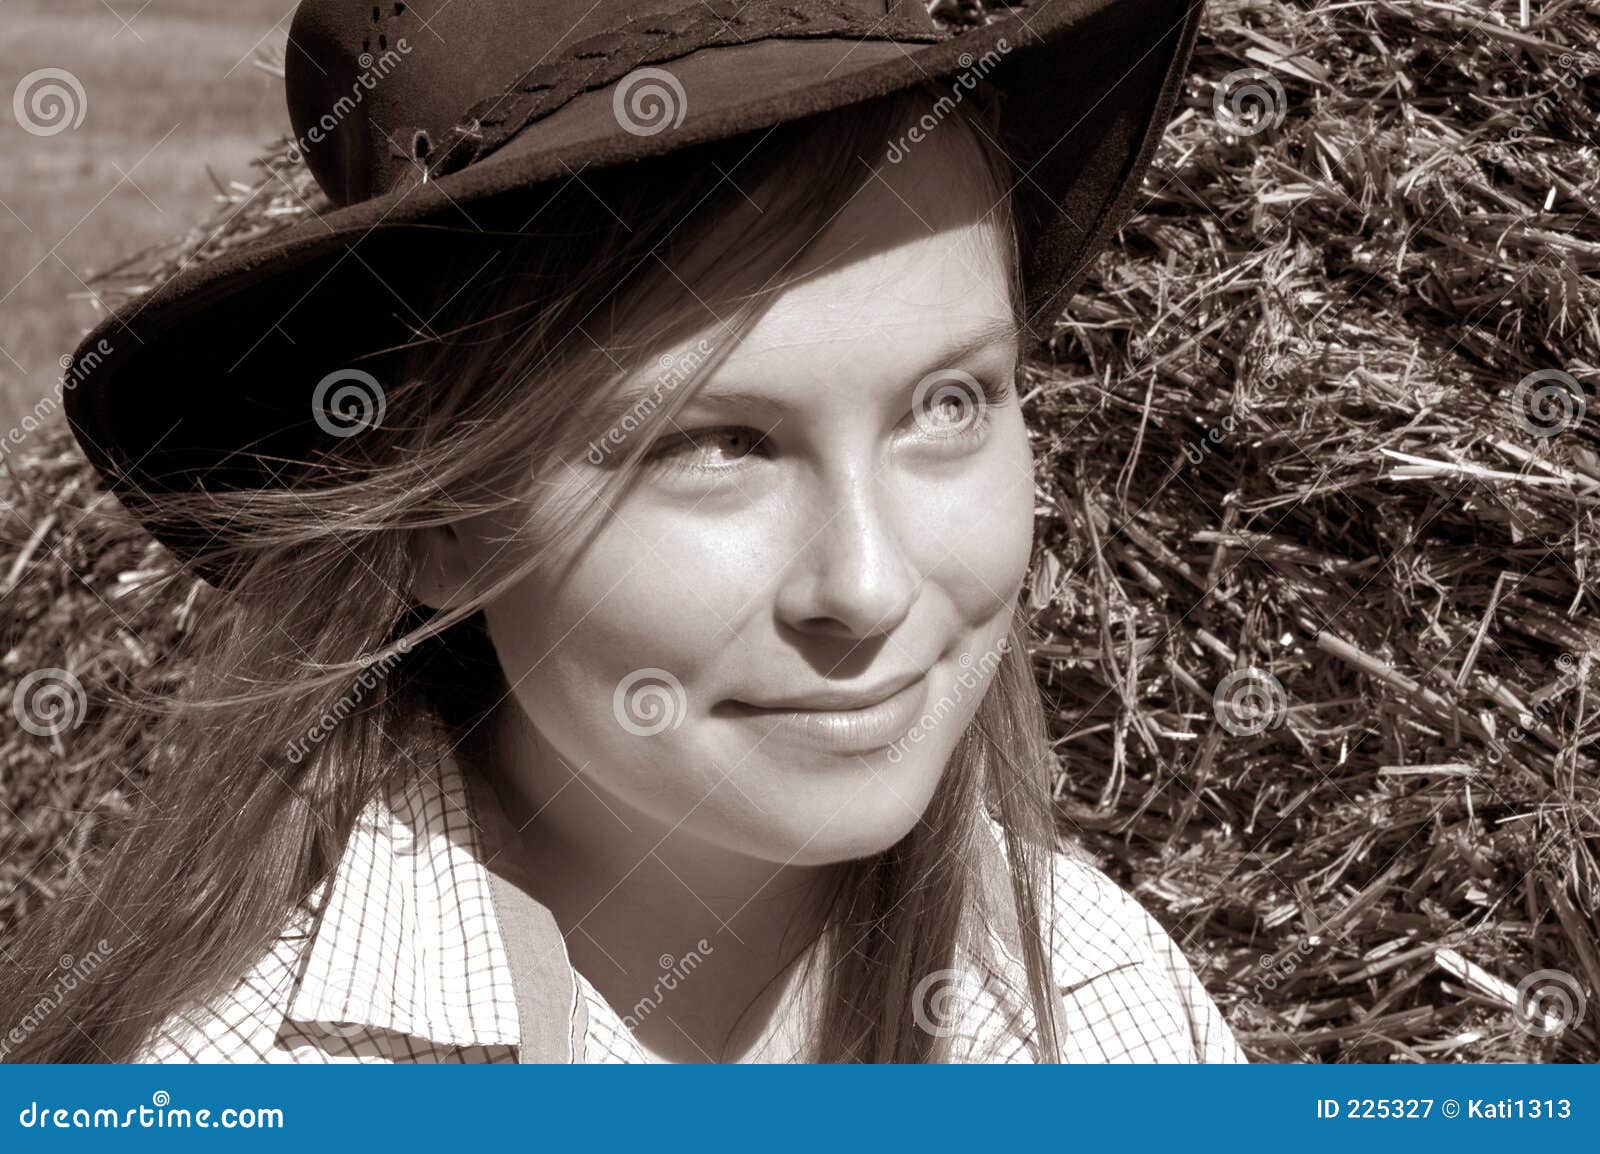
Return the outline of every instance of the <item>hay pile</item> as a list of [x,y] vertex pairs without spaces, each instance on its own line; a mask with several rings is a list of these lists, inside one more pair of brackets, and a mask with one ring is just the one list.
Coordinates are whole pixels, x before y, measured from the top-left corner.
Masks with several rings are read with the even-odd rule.
[[[1178,936],[1254,1059],[1302,1061],[1600,1061],[1600,767],[1597,756],[1596,512],[1600,499],[1600,275],[1600,2],[1543,0],[1530,25],[1459,3],[1369,0],[1314,9],[1280,0],[1213,0],[1185,99],[1146,187],[1152,198],[1077,297],[1054,364],[1033,365],[1025,391],[1041,463],[1038,563],[1030,594],[1041,639],[1035,665],[1054,710],[1063,818]],[[104,843],[142,787],[143,752],[97,741],[111,691],[161,687],[185,672],[159,658],[207,599],[193,582],[135,595],[166,558],[117,519],[67,440],[39,434],[0,482],[0,594],[7,606],[0,694],[40,667],[69,669],[88,690],[83,724],[51,737],[23,732],[0,710],[0,928],[47,902]],[[107,285],[134,294],[200,256],[314,211],[314,187],[278,151],[254,187],[231,189],[212,222],[116,271]],[[943,0],[934,7],[954,22],[982,19],[976,3]]]

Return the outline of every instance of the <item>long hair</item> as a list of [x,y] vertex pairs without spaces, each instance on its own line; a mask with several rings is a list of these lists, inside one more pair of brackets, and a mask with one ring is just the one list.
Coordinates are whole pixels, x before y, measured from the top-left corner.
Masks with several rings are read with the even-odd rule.
[[[916,89],[654,160],[646,181],[631,167],[569,179],[532,227],[508,203],[506,231],[464,234],[437,280],[443,286],[430,331],[363,362],[385,386],[386,419],[354,438],[332,437],[299,460],[281,462],[289,484],[238,491],[163,495],[157,513],[215,536],[207,558],[233,575],[228,591],[211,602],[193,636],[194,682],[127,724],[161,726],[150,794],[97,877],[30,918],[10,953],[20,963],[0,987],[0,1024],[21,1020],[49,985],[56,958],[115,946],[8,1055],[16,1061],[129,1061],[170,1013],[224,994],[269,948],[295,910],[334,869],[357,817],[397,775],[447,742],[475,733],[504,680],[484,628],[481,606],[598,523],[610,497],[566,510],[539,507],[538,468],[593,442],[599,384],[644,367],[663,341],[697,331],[705,317],[664,266],[699,261],[697,287],[768,273],[727,318],[733,340],[755,322],[807,245],[871,176],[869,162],[937,97]],[[918,825],[887,852],[841,865],[819,908],[826,973],[813,1061],[952,1061],[946,1031],[926,1029],[927,978],[953,969],[959,942],[981,941],[985,921],[1015,922],[1043,1061],[1059,1061],[1055,995],[1040,933],[1040,895],[1056,840],[1048,785],[1049,747],[1022,625],[1015,623],[994,677]],[[414,532],[480,513],[521,514],[536,506],[506,574],[465,605],[432,613],[411,598]],[[955,105],[942,130],[967,141],[971,167],[950,177],[985,182],[1019,313],[1022,307],[1008,162],[995,146],[995,108],[975,94]],[[985,806],[1003,825],[1011,874],[1007,910],[990,910],[972,868]],[[741,193],[725,175],[737,169],[740,186],[766,190],[772,198],[747,235],[724,247],[700,243]],[[710,356],[649,420],[662,422],[678,410],[721,357]],[[607,486],[626,487],[650,438],[633,438]],[[359,706],[328,727],[329,709],[350,699],[352,678],[363,679]],[[493,242],[507,253],[483,273],[479,245]],[[294,739],[316,728],[325,738],[309,746]],[[603,324],[609,337],[603,348],[588,335]]]

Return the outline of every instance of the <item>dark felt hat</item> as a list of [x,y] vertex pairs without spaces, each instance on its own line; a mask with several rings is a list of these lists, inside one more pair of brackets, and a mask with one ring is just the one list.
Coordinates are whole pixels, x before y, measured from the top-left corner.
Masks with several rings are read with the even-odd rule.
[[568,181],[572,174],[617,169],[931,81],[948,90],[974,71],[1002,94],[1001,145],[1012,163],[1029,339],[1044,341],[1098,249],[1137,206],[1139,186],[1181,85],[1204,0],[1033,0],[1001,8],[991,22],[954,35],[941,30],[918,0],[304,0],[292,23],[286,57],[286,90],[295,142],[334,209],[193,266],[100,323],[79,348],[65,401],[69,422],[85,453],[125,504],[186,561],[208,544],[157,516],[163,491],[254,485],[265,460],[294,455],[298,432],[313,434],[314,393],[364,350],[403,340],[413,275],[419,293],[432,265],[416,237],[437,226],[481,228],[509,198]]

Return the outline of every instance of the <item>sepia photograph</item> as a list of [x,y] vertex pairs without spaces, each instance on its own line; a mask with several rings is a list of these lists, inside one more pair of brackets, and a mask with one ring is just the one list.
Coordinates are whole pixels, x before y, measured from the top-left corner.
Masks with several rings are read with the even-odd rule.
[[[1400,1067],[1592,1067],[1600,1047],[1600,2],[1569,0],[0,0],[0,1060],[37,1071],[5,1092],[19,1129],[195,1127],[196,1082],[110,1082],[154,1120],[99,1120],[88,1084],[52,1065],[1287,1065],[1308,1068],[1278,1105],[1309,1127],[1400,1117],[1413,1137],[1488,1115],[1568,1136],[1581,1099],[1531,1077],[1443,1098]],[[944,1086],[953,1106],[1016,1093],[1092,1095],[1141,1111],[1166,1093],[1114,1080]],[[225,1081],[234,1127],[293,1130],[303,1089],[250,1100]],[[1199,1110],[1272,1071],[1162,1080]],[[1310,1081],[1311,1068],[1367,1067],[1370,1081]]]

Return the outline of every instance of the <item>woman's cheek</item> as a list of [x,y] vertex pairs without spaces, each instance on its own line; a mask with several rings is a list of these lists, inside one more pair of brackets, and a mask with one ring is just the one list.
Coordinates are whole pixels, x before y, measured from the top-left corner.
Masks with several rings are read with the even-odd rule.
[[735,638],[732,616],[740,606],[753,606],[754,566],[762,551],[743,522],[684,517],[638,508],[624,509],[589,541],[579,561],[566,567],[560,584],[552,586],[529,580],[491,609],[491,627],[523,661],[539,661],[542,670],[555,672],[560,683],[540,696],[571,699],[569,705],[591,707],[599,695],[609,704],[617,690],[642,670],[659,669],[669,676],[636,678],[631,684],[681,684],[690,710],[708,708],[711,702],[698,700]]
[[[942,487],[938,501],[927,501],[927,487],[922,487],[923,503],[910,531],[922,553],[920,571],[934,576],[956,602],[965,620],[976,624],[1001,609],[1012,607],[1025,577],[1032,550],[1034,494],[1032,459],[1020,414],[1011,409],[996,413],[996,428],[987,452],[952,484]],[[918,494],[914,487],[905,499],[913,502]]]
[[996,580],[1008,583],[995,586],[1006,595],[1008,605],[1013,603],[1025,577],[1033,550],[1035,495],[1033,457],[1025,423],[1019,408],[1014,403],[1003,412],[998,431],[1004,434],[1007,450],[1003,455],[996,483],[994,539],[990,544],[997,568]]
[[[691,612],[698,606],[647,552],[627,556],[603,548],[591,550],[556,589],[531,581],[510,591],[486,610],[490,634],[515,699],[539,735],[566,763],[568,772],[581,770],[603,792],[621,796],[648,810],[665,806],[657,816],[670,819],[676,812],[674,794],[706,788],[681,768],[701,763],[682,744],[699,728],[683,723],[708,706],[703,689],[704,670],[714,669],[714,628]],[[563,781],[555,771],[540,787],[553,792]]]
[[1026,434],[1018,428],[1023,447],[1023,459],[1007,470],[1001,495],[995,503],[996,513],[988,553],[993,559],[995,588],[1003,594],[1008,605],[1014,604],[1026,576],[1033,550],[1035,513],[1034,477],[1031,454],[1027,452]]

